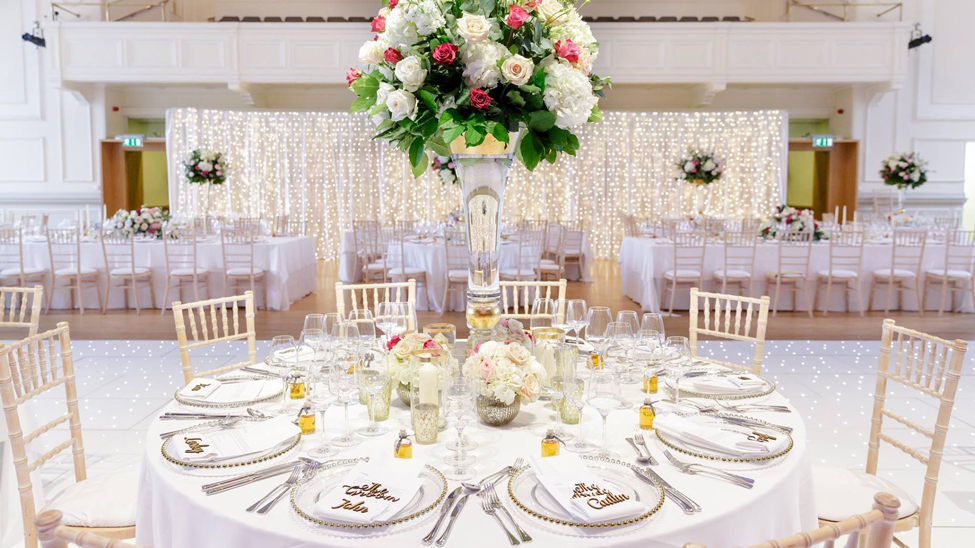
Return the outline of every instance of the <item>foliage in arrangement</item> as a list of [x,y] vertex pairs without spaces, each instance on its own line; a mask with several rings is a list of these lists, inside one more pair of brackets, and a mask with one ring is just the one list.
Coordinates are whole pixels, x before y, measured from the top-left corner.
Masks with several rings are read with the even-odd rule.
[[885,184],[903,189],[908,188],[916,188],[921,186],[927,181],[927,163],[917,154],[913,152],[905,154],[895,155],[884,160],[879,174]]
[[129,211],[120,209],[109,219],[104,223],[103,229],[118,231],[126,237],[143,236],[158,238],[162,235],[163,223],[169,219],[169,213],[158,207],[148,208],[144,204],[141,208]]
[[768,239],[774,239],[789,231],[813,230],[813,241],[825,240],[829,238],[821,228],[819,222],[815,220],[813,211],[807,209],[801,210],[785,205],[780,205],[772,215],[760,228],[760,237]]
[[511,341],[505,342],[488,341],[478,345],[464,363],[463,369],[464,377],[469,380],[473,389],[481,396],[495,398],[506,405],[513,403],[516,397],[521,397],[524,403],[534,402],[540,395],[541,383],[545,378],[545,370],[528,349],[520,344]]
[[435,155],[431,164],[431,170],[437,174],[443,185],[457,183],[457,177],[453,160],[449,157]]
[[708,185],[720,179],[723,169],[722,165],[720,161],[713,152],[706,152],[698,150],[691,150],[680,161],[677,166],[677,179],[693,184],[704,185]]
[[391,378],[408,387],[419,367],[419,361],[413,357],[413,353],[421,349],[444,349],[449,345],[445,336],[439,334],[435,337],[422,333],[409,333],[403,337],[395,336],[390,339],[386,346],[387,351],[385,359]]
[[185,175],[188,181],[195,184],[210,184],[219,185],[224,183],[226,176],[226,165],[223,153],[214,151],[197,149],[191,152],[184,162]]
[[493,340],[498,340],[504,342],[514,342],[522,345],[530,349],[534,346],[533,339],[529,331],[524,329],[524,324],[518,320],[506,318],[501,318],[494,329]]
[[561,151],[573,155],[580,145],[573,128],[603,119],[597,103],[610,81],[590,73],[600,47],[575,7],[559,0],[384,0],[384,6],[371,24],[375,37],[359,50],[359,60],[367,69],[349,69],[346,80],[356,96],[351,112],[367,111],[377,124],[376,138],[385,139],[408,154],[416,177],[426,171],[429,160],[424,151],[429,150],[440,156],[450,156],[448,144],[463,136],[468,147],[480,145],[488,134],[508,144],[510,134],[524,127],[516,152],[519,160],[531,171],[543,160],[554,162]]

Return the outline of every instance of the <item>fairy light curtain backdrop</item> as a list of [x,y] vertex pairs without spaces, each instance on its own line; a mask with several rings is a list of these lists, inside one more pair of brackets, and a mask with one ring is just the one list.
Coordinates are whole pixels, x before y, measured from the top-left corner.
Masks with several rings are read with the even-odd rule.
[[[272,218],[283,213],[300,222],[306,233],[315,237],[320,259],[338,258],[342,231],[350,230],[354,220],[399,220],[440,221],[461,206],[457,185],[444,185],[432,170],[415,181],[405,154],[372,140],[374,125],[363,113],[201,110],[184,108],[167,110],[166,125],[170,202],[174,214],[186,216],[218,215]],[[598,258],[615,258],[622,236],[621,214],[660,218],[702,213],[727,218],[761,218],[782,202],[787,119],[782,111],[750,111],[746,112],[606,112],[603,123],[586,125],[579,133],[580,148],[576,157],[562,156],[556,164],[542,164],[532,173],[518,165],[511,173],[504,208],[504,219],[585,220],[589,225],[591,244]],[[208,188],[186,182],[182,162],[196,148],[224,152],[229,172],[225,184]],[[675,179],[678,161],[692,148],[713,151],[725,166],[722,178],[703,189]]]

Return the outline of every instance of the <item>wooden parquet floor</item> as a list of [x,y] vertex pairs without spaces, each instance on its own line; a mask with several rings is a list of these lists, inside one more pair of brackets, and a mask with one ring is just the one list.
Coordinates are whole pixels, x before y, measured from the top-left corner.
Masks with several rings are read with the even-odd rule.
[[[831,313],[825,319],[819,312],[812,319],[804,312],[780,312],[776,318],[770,318],[767,334],[768,340],[876,340],[880,337],[882,319],[889,317],[904,325],[949,339],[975,340],[975,314],[946,314],[939,318],[936,313],[929,313],[922,317],[916,312],[891,312],[888,316],[882,311],[871,311],[863,319],[856,313]],[[163,315],[157,310],[144,310],[140,316],[133,310],[111,310],[105,315],[89,310],[84,316],[75,311],[55,310],[42,316],[40,329],[51,329],[60,321],[70,321],[72,337],[79,340],[160,340],[175,339],[174,322],[170,310]],[[294,303],[288,312],[259,310],[257,317],[257,330],[259,339],[270,339],[275,335],[289,333],[298,336],[305,313],[334,311],[334,284],[337,280],[337,263],[321,261],[316,292]],[[593,283],[569,282],[568,298],[585,298],[588,303],[608,306],[614,311],[628,309],[639,310],[639,305],[622,295],[618,267],[616,261],[602,260],[592,265]],[[442,315],[431,312],[420,312],[418,319],[421,324],[443,321],[457,324],[459,335],[466,336],[466,323],[462,312],[452,312]],[[681,312],[679,316],[665,319],[668,333],[686,333],[688,320],[686,312]],[[0,329],[0,341],[23,337],[23,330]]]

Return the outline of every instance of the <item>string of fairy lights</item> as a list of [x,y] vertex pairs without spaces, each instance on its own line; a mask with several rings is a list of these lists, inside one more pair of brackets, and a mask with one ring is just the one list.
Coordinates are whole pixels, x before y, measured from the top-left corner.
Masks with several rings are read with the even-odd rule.
[[[342,235],[357,219],[440,221],[461,206],[458,186],[444,185],[432,170],[414,180],[405,154],[371,138],[375,127],[365,115],[334,112],[285,112],[208,110],[184,108],[167,111],[167,148],[172,212],[188,216],[209,214],[270,218],[281,213],[303,222],[307,234],[315,237],[320,258],[337,258]],[[725,218],[761,218],[781,203],[784,115],[779,111],[749,111],[745,112],[606,112],[603,123],[586,125],[577,132],[581,147],[576,157],[564,156],[555,164],[542,164],[532,173],[519,165],[512,170],[505,199],[503,219],[585,220],[589,226],[591,247],[598,258],[615,258],[623,235],[622,213],[655,219],[698,213]],[[230,171],[225,184],[209,189],[185,182],[182,161],[196,147],[224,152]],[[701,189],[675,179],[676,165],[691,147],[715,152],[725,168],[721,180]]]

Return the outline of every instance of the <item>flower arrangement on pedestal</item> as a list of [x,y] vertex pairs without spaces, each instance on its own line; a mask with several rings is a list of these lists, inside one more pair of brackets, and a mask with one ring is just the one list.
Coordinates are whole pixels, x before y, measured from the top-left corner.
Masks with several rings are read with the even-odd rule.
[[814,241],[824,240],[829,238],[820,227],[819,222],[815,220],[813,212],[807,209],[802,210],[786,205],[780,205],[772,215],[765,222],[760,229],[760,236],[767,239],[780,237],[785,231],[795,231],[812,230]]
[[443,185],[457,183],[457,180],[454,163],[452,159],[444,156],[435,155],[431,163],[431,170],[437,174]]
[[346,80],[357,97],[350,111],[367,111],[377,124],[376,138],[383,138],[408,153],[416,177],[426,171],[429,160],[424,151],[430,150],[443,157],[450,156],[449,145],[461,136],[468,147],[479,146],[489,135],[506,144],[524,127],[516,155],[530,171],[543,159],[553,163],[560,152],[574,154],[580,143],[570,129],[602,118],[596,103],[610,81],[590,74],[600,46],[576,9],[560,0],[387,0],[372,24],[375,37],[360,48],[359,59],[369,69],[349,69]]
[[546,371],[528,349],[517,343],[489,341],[479,344],[463,364],[464,376],[470,384],[478,399],[477,410],[483,421],[490,425],[502,425],[514,419],[522,402],[529,403],[536,401],[541,393],[541,384],[545,379]]
[[208,184],[219,185],[224,183],[226,178],[226,164],[224,156],[221,152],[197,149],[191,152],[184,162],[185,174],[188,182],[196,184]]
[[144,204],[141,208],[129,211],[120,208],[111,218],[106,220],[103,226],[104,230],[116,230],[126,237],[139,236],[145,236],[155,238],[161,238],[163,223],[170,218],[168,213],[158,207],[148,208]]
[[883,161],[882,168],[878,173],[886,185],[895,186],[899,189],[914,188],[922,186],[927,181],[927,163],[917,153],[910,153],[891,156]]
[[706,152],[698,150],[691,150],[681,159],[677,166],[677,179],[691,184],[700,185],[708,185],[720,179],[723,169],[722,165],[713,152]]

